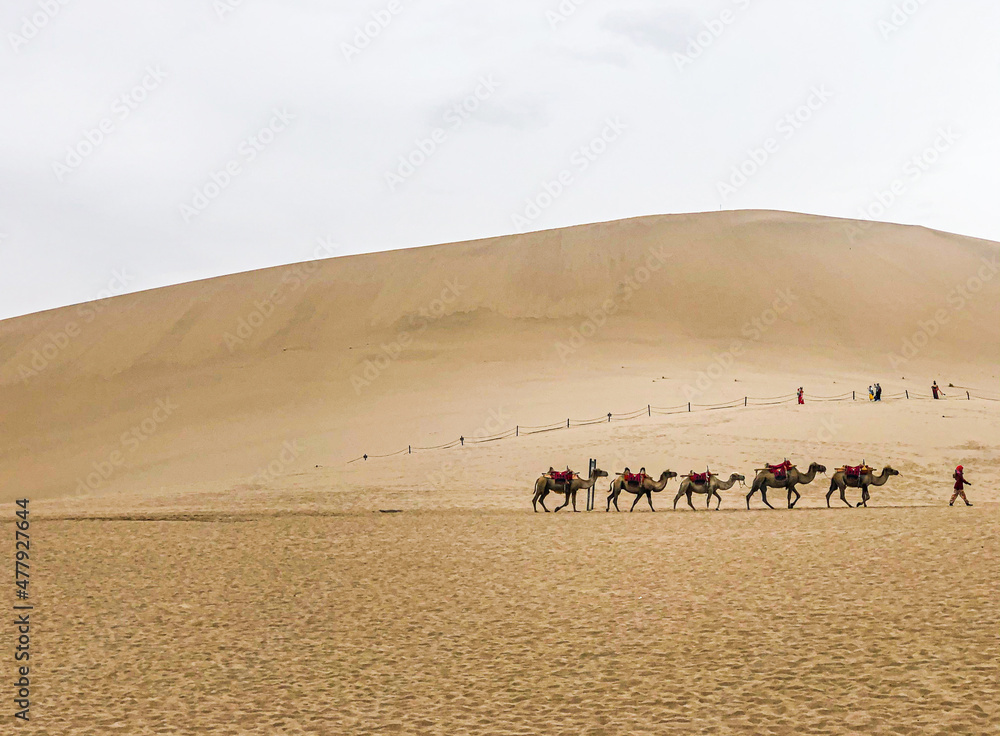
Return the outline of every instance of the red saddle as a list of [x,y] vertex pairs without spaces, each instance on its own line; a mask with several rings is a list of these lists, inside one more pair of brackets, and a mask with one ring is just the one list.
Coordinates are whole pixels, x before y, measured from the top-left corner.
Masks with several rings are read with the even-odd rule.
[[641,473],[623,473],[623,479],[628,483],[641,483],[648,475]]
[[849,477],[856,478],[860,477],[861,474],[869,469],[868,466],[864,465],[853,466],[845,465],[844,470],[845,475]]
[[692,483],[701,484],[707,483],[711,475],[708,471],[704,473],[689,473],[689,479]]
[[571,471],[552,471],[549,475],[552,480],[561,481],[569,481],[573,480],[574,473]]
[[767,469],[778,479],[785,479],[787,472],[792,466],[791,462],[786,460],[777,465],[767,464]]

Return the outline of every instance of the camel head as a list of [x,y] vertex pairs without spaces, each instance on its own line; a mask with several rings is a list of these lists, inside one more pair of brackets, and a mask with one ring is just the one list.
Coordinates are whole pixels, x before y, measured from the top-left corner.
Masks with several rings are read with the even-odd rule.
[[741,474],[733,473],[730,477],[730,481],[739,481],[742,485],[745,481],[745,476]]
[[890,466],[886,465],[881,472],[890,476],[896,476],[900,474],[899,471],[897,471]]
[[608,477],[609,476],[608,472],[602,470],[598,468],[599,469],[595,469],[595,471],[594,476],[598,478],[604,477]]
[[826,466],[815,462],[810,464],[810,469],[816,472],[826,474],[827,470]]
[[668,469],[661,473],[660,480],[664,480],[669,481],[670,479],[678,477],[678,474]]

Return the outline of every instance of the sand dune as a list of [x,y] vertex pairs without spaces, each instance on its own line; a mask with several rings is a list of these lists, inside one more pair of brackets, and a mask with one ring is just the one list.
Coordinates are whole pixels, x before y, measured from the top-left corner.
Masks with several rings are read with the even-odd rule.
[[694,390],[705,404],[749,393],[786,393],[804,382],[814,394],[863,387],[880,378],[888,391],[907,386],[925,393],[931,379],[979,388],[995,387],[1000,351],[998,245],[923,229],[772,212],[729,212],[640,218],[495,239],[341,258],[246,273],[144,292],[0,322],[0,382],[5,396],[5,419],[0,430],[0,484],[7,499],[30,489],[37,498],[185,488],[193,484],[246,482],[278,462],[283,473],[336,464],[369,450],[476,432],[501,409],[516,422],[541,425],[563,416],[594,416],[651,402],[674,405]]
[[[155,290],[0,322],[0,494],[33,499],[32,595],[39,606],[32,720],[39,733],[311,734],[988,733],[998,721],[998,528],[1000,452],[1000,321],[999,245],[926,230],[768,211],[641,218],[503,238],[299,264]],[[531,513],[531,483],[549,465],[624,467],[745,473],[786,456],[798,463],[893,465],[901,474],[873,492],[869,510],[826,504],[828,475],[804,487],[797,510],[772,491],[773,512],[739,486],[723,492],[722,512],[673,507],[677,481],[630,513],[605,513],[607,481],[597,486],[597,513]],[[644,415],[490,442],[347,463],[353,458],[489,435],[511,428],[690,402],[700,411]],[[807,401],[708,410],[701,406],[744,396],[786,395],[805,385]],[[951,470],[967,466],[975,508],[948,508]],[[870,404],[862,394],[879,379],[887,400]],[[945,386],[946,401],[926,399],[932,379]],[[855,391],[857,401],[817,401]]]

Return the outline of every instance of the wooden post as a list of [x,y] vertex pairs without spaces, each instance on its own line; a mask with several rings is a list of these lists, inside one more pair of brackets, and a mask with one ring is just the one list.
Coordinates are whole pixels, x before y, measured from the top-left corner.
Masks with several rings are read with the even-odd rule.
[[[588,489],[587,496],[586,510],[589,511],[593,510],[595,503],[595,492],[596,484]],[[597,464],[596,459],[591,458],[589,462],[589,469],[588,478],[593,477],[593,475],[596,470]]]
[[852,401],[855,400],[856,400],[856,392],[852,390]]
[[688,412],[691,412],[691,402],[688,402]]
[[516,437],[519,436],[519,425],[516,425],[515,431],[515,435]]
[[412,454],[412,448],[409,444],[408,447],[408,454]]
[[909,397],[908,394],[908,390],[905,390],[906,399],[910,398]]
[[566,425],[568,429],[570,426],[570,420],[568,417],[567,422],[567,424]]
[[744,405],[745,407],[748,406],[748,398],[749,397],[745,396],[745,401]]
[[967,395],[967,400],[971,400],[971,398],[969,392],[970,391],[966,391]]
[[647,410],[648,416],[652,417],[651,416],[651,407],[648,403],[647,406]]

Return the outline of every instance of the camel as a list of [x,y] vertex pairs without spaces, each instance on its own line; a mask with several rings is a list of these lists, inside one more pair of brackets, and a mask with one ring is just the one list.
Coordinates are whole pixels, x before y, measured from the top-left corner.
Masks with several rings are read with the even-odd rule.
[[568,505],[572,499],[574,513],[578,511],[576,507],[576,494],[580,489],[588,490],[596,485],[597,480],[602,477],[608,477],[608,472],[596,468],[589,479],[576,478],[568,482],[554,480],[542,474],[536,481],[534,487],[534,496],[532,500],[533,508],[537,512],[536,503],[540,503],[545,513],[550,510],[544,505],[544,499],[550,491],[566,495],[565,503],[553,510],[556,512]]
[[744,483],[745,476],[733,473],[727,481],[722,481],[714,474],[710,476],[708,482],[699,483],[692,481],[690,477],[686,477],[681,481],[679,490],[674,500],[674,509],[676,510],[677,502],[681,497],[686,495],[689,506],[695,510],[692,500],[692,493],[707,494],[706,507],[710,509],[710,502],[713,495],[718,499],[716,511],[721,505],[721,497],[718,493],[719,490],[728,490],[737,482]]
[[609,489],[606,511],[610,511],[610,504],[615,503],[616,511],[620,511],[617,502],[618,495],[624,490],[636,495],[630,511],[634,510],[636,504],[642,496],[646,495],[651,511],[655,512],[651,499],[651,494],[661,492],[665,487],[669,479],[678,477],[676,473],[668,469],[663,472],[658,481],[653,481],[651,477],[646,476],[641,484],[635,483],[626,483],[621,475],[616,476]]
[[[761,492],[762,500],[769,508],[775,508],[767,501],[766,494],[767,488],[786,488],[788,492],[788,508],[791,509],[799,499],[801,494],[794,488],[798,484],[807,484],[813,481],[817,473],[826,473],[826,467],[818,463],[812,462],[807,473],[803,473],[793,466],[787,472],[783,479],[776,478],[772,472],[766,469],[758,471],[752,485],[751,490],[746,497],[747,508],[750,509],[750,499],[758,490]],[[791,500],[794,492],[795,500]]]
[[857,503],[858,508],[863,505],[867,508],[867,501],[870,497],[868,490],[869,486],[883,486],[891,476],[899,475],[899,472],[886,465],[882,470],[880,475],[875,476],[871,468],[857,476],[849,476],[842,470],[837,470],[831,478],[830,488],[826,496],[827,504],[830,508],[830,498],[834,491],[839,489],[840,497],[848,507],[852,507],[845,497],[846,487],[861,488],[862,492],[862,500]]

